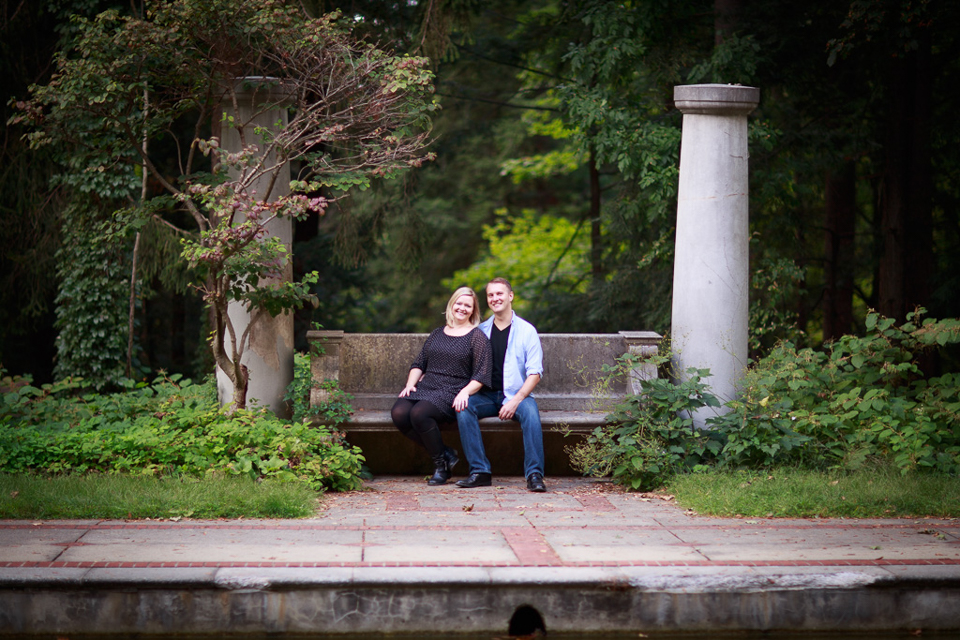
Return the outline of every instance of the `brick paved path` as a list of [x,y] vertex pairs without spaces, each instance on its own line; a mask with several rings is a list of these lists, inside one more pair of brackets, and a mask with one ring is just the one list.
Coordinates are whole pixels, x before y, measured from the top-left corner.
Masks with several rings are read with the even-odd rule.
[[295,567],[828,567],[960,566],[960,520],[716,519],[683,512],[669,500],[624,492],[609,483],[575,478],[550,478],[548,494],[528,493],[522,478],[495,478],[494,487],[466,490],[451,485],[428,487],[421,478],[395,477],[369,481],[367,491],[327,496],[317,519],[275,521],[66,521],[46,522],[0,521],[0,568]]

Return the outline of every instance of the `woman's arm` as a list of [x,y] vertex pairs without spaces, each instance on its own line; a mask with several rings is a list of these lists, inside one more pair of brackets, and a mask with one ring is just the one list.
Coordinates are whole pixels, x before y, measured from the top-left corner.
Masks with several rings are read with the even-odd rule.
[[469,400],[469,396],[475,394],[483,387],[482,383],[476,380],[471,380],[456,396],[452,405],[455,411],[459,412],[466,408]]
[[416,386],[423,375],[423,371],[417,367],[413,367],[410,371],[406,384],[402,391],[400,392],[398,397],[407,397],[412,392],[416,391]]

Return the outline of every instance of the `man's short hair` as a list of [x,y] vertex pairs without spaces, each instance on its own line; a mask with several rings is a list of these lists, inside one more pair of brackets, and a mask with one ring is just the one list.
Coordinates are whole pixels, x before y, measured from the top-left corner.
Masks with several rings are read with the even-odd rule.
[[507,287],[508,291],[512,292],[512,287],[510,283],[506,278],[502,277],[496,277],[491,279],[488,284],[502,284]]

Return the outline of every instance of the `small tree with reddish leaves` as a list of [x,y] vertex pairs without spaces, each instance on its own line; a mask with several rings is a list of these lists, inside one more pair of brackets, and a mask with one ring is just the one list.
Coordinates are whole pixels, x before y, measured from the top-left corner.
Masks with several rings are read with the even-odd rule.
[[[279,278],[290,258],[281,242],[265,237],[265,225],[278,216],[304,217],[310,209],[321,211],[354,188],[365,189],[374,178],[389,179],[432,158],[428,147],[433,77],[426,59],[395,55],[352,37],[335,13],[313,20],[280,0],[178,0],[151,4],[143,18],[122,17],[113,11],[76,23],[79,35],[75,49],[58,56],[56,73],[47,85],[33,87],[31,99],[20,103],[18,118],[33,128],[28,135],[33,145],[57,145],[79,188],[106,175],[132,176],[146,171],[150,190],[121,214],[130,220],[157,219],[183,236],[183,256],[197,268],[200,289],[216,323],[211,343],[218,367],[234,382],[234,407],[245,407],[248,376],[240,361],[248,342],[250,328],[263,313],[278,315],[309,302],[309,284],[316,281],[316,273],[295,284]],[[259,114],[286,108],[290,117],[267,128],[236,121],[240,92],[253,90]],[[241,302],[251,313],[251,325],[239,336],[225,310],[230,302]],[[235,128],[240,138],[240,153],[224,153],[219,145],[224,128]],[[286,165],[297,167],[289,195],[277,198],[277,183]]]

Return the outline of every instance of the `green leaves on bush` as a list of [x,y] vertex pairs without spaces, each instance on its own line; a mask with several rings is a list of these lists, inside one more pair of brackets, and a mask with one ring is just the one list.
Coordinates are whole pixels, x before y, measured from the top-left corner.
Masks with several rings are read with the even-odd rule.
[[5,378],[0,410],[0,471],[8,473],[38,472],[49,473],[124,472],[136,474],[201,476],[217,472],[302,482],[314,489],[348,490],[360,487],[361,451],[343,442],[341,435],[326,426],[280,420],[265,410],[224,412],[217,405],[213,381],[199,386],[176,376],[158,378],[152,384],[127,382],[127,391],[107,395],[103,394],[68,395],[79,383],[63,383],[36,388],[22,380]]
[[[612,475],[614,479],[634,489],[648,489],[660,485],[671,474],[707,464],[734,467],[766,467],[788,464],[811,469],[858,469],[871,460],[887,461],[903,473],[924,470],[954,475],[960,473],[960,374],[952,373],[926,378],[917,358],[944,346],[960,343],[960,319],[922,319],[923,309],[909,315],[906,323],[898,327],[893,320],[871,313],[866,322],[868,333],[864,337],[846,336],[819,349],[798,349],[789,342],[782,343],[748,369],[741,381],[741,396],[705,422],[708,428],[697,432],[688,416],[692,410],[721,405],[702,381],[710,372],[692,369],[677,384],[665,378],[643,381],[641,395],[629,397],[608,416],[608,421],[571,453],[575,467],[590,475]],[[630,357],[622,358],[616,375],[638,366]],[[665,365],[670,357],[661,355],[657,365]]]
[[[707,430],[699,431],[694,428],[691,412],[704,407],[718,407],[720,403],[701,379],[709,373],[704,370],[690,369],[686,379],[676,384],[664,378],[642,381],[643,395],[630,396],[607,417],[607,425],[596,428],[583,444],[569,451],[572,465],[586,474],[597,476],[611,475],[614,480],[634,490],[646,490],[661,485],[666,478],[679,471],[689,469],[714,458],[722,446],[718,434]],[[620,360],[624,371],[639,365],[635,357],[628,354]],[[663,364],[665,359],[662,355],[658,364]]]
[[[740,465],[754,463],[798,463],[811,468],[823,467],[858,468],[871,458],[888,458],[903,472],[925,469],[952,474],[960,473],[960,403],[956,373],[927,378],[918,365],[918,358],[944,345],[960,343],[960,319],[922,320],[923,309],[908,315],[907,322],[898,327],[893,320],[871,312],[866,319],[867,334],[862,337],[847,335],[819,350],[797,349],[790,343],[782,343],[749,369],[743,381],[741,399],[731,404],[732,412],[713,424],[728,436],[725,463]],[[768,452],[761,449],[782,442],[782,448]]]

